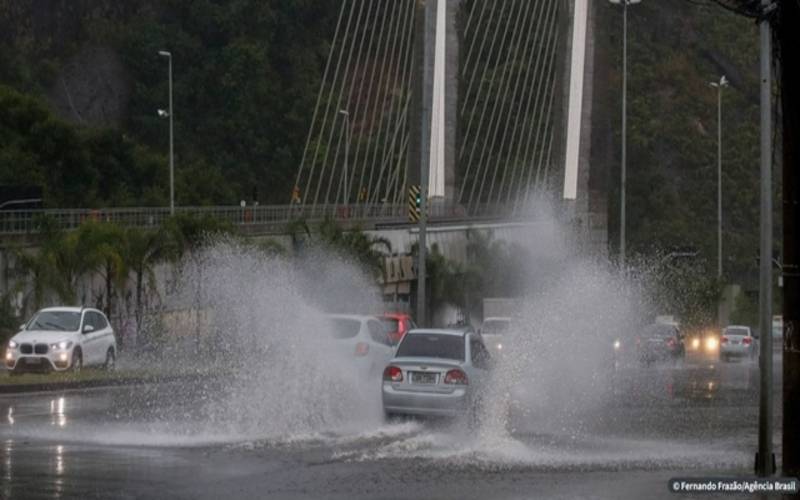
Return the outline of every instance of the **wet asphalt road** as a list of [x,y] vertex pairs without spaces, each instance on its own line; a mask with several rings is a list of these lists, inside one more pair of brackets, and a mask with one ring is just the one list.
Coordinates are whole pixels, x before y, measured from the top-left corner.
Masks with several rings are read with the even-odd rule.
[[[226,387],[200,389],[172,384],[107,389],[0,396],[0,498],[469,498],[681,498],[667,491],[667,480],[674,476],[717,475],[750,475],[757,438],[757,368],[749,362],[688,361],[680,365],[628,366],[611,375],[607,390],[591,405],[551,419],[516,407],[502,425],[473,430],[451,422],[384,422],[363,418],[347,429],[281,434],[231,431],[214,418],[212,394]],[[775,357],[776,375],[780,373],[780,357]],[[780,412],[776,410],[776,428],[780,423]]]

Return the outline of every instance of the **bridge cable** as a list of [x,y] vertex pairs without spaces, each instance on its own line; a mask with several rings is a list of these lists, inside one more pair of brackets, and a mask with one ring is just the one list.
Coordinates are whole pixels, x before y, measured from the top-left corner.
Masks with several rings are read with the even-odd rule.
[[[380,201],[380,193],[383,182],[383,178],[386,167],[390,164],[390,160],[393,155],[398,132],[404,132],[405,128],[404,124],[405,120],[405,109],[399,121],[394,120],[396,98],[393,96],[394,92],[388,92],[391,97],[389,111],[386,119],[381,122],[393,122],[396,126],[390,143],[384,150],[384,154],[381,161],[381,167],[377,181],[373,188],[373,194],[376,203]],[[410,58],[410,43],[413,32],[414,24],[414,14],[413,3],[408,10],[408,16],[401,40],[401,55],[398,59],[397,64],[390,68],[390,73],[394,73],[391,82],[391,89],[397,90],[398,83],[402,84],[405,79],[403,69],[408,65]],[[389,136],[389,129],[392,123],[388,123],[385,138]],[[384,198],[388,198],[388,179]],[[408,34],[408,41],[405,39]]]
[[[391,22],[393,33],[390,43],[387,43],[387,53],[388,57],[383,58],[378,88],[378,94],[381,98],[377,102],[376,110],[380,110],[377,126],[376,140],[371,156],[372,158],[368,165],[370,172],[369,179],[367,183],[368,189],[368,211],[372,208],[371,200],[380,186],[374,183],[375,178],[376,164],[381,150],[385,149],[385,145],[380,140],[385,137],[384,130],[386,127],[386,121],[384,114],[386,110],[386,96],[391,96],[391,90],[393,82],[392,78],[395,65],[396,56],[395,52],[403,19],[402,13],[398,14],[397,9],[393,9]],[[389,59],[389,63],[388,68],[386,67],[387,59]],[[390,98],[390,107],[393,102]],[[383,93],[381,96],[381,89],[383,89]]]
[[[374,117],[374,111],[372,111],[372,120],[369,119],[371,110],[370,105],[372,101],[373,90],[377,82],[376,74],[378,66],[376,61],[381,57],[380,48],[382,46],[388,10],[392,8],[392,2],[381,1],[380,5],[385,7],[385,11],[381,15],[381,10],[376,11],[381,20],[380,26],[377,30],[378,34],[378,42],[374,45],[370,44],[370,49],[372,57],[370,62],[371,70],[369,75],[366,95],[366,99],[361,99],[359,94],[359,101],[364,101],[364,122],[369,126],[369,135],[366,141],[359,141],[356,146],[356,150],[354,156],[354,170],[359,172],[358,190],[357,203],[358,203],[361,191],[364,187],[364,179],[369,153],[369,148],[372,142]],[[362,142],[365,142],[364,155],[364,162],[359,165],[359,158],[361,150]],[[355,182],[355,174],[352,177]]]
[[[536,60],[530,85],[531,100],[528,105],[533,104],[532,110],[526,117],[522,132],[526,135],[520,137],[514,161],[520,176],[518,181],[515,175],[512,180],[508,196],[509,201],[512,195],[511,188],[516,190],[516,199],[520,198],[519,193],[526,188],[525,180],[526,176],[534,167],[528,163],[528,155],[531,140],[536,134],[536,126],[539,124],[544,107],[545,87],[544,81],[547,72],[549,47],[550,38],[547,37],[547,28],[553,24],[556,20],[554,4],[551,4],[545,19],[545,24],[539,30],[543,36],[538,39]],[[514,205],[515,209],[517,205],[515,201]]]
[[312,117],[310,126],[296,178],[295,186],[299,186],[306,158],[313,133],[325,86],[337,40],[338,40],[341,23],[345,9],[346,1],[343,0],[339,13],[334,34],[334,38],[330,48],[328,58],[326,62]]
[[514,205],[515,212],[524,193],[524,204],[526,204],[529,197],[530,191],[533,187],[531,183],[531,178],[534,170],[533,165],[533,156],[529,157],[529,151],[533,154],[539,149],[539,145],[541,133],[547,133],[542,129],[546,92],[542,90],[548,86],[544,83],[548,77],[554,80],[555,60],[556,51],[558,44],[554,43],[557,39],[555,32],[557,24],[555,20],[557,16],[553,15],[545,50],[547,59],[542,72],[537,83],[537,108],[541,102],[541,108],[536,125],[535,140],[533,149],[531,149],[531,137],[530,135],[525,147],[525,152],[523,156],[523,164],[528,166],[528,174],[527,179],[524,183],[520,182],[516,199]]
[[315,195],[314,204],[316,206],[318,199],[319,191],[324,181],[327,173],[328,181],[328,187],[325,193],[324,206],[328,206],[330,192],[335,172],[335,168],[328,168],[328,160],[331,150],[331,145],[336,128],[341,116],[339,112],[344,92],[350,73],[350,68],[359,25],[360,25],[366,0],[362,0],[359,7],[356,25],[351,38],[351,42],[348,48],[344,72],[333,112],[331,127],[326,144],[322,165],[325,167],[326,171],[321,173],[320,178]]
[[[391,142],[386,147],[386,141],[381,142],[384,146],[380,164],[381,168],[377,182],[370,186],[368,197],[369,206],[373,206],[372,199],[380,199],[379,193],[383,180],[383,174],[389,158],[393,155],[395,147],[397,134],[405,130],[405,116],[401,116],[400,120],[394,120],[396,98],[394,94],[398,86],[398,81],[402,86],[404,71],[410,50],[409,45],[411,37],[408,29],[413,29],[414,5],[410,3],[408,13],[408,19],[404,22],[400,16],[398,26],[403,26],[400,39],[400,56],[392,60],[389,69],[390,79],[387,83],[387,93],[390,97],[389,112],[381,117],[381,126],[378,132],[383,132],[384,128],[387,129],[383,139],[388,138],[391,127],[391,123],[386,127],[382,126],[388,121],[395,123],[395,127]],[[372,164],[377,164],[377,150]],[[401,4],[401,17],[403,7]]]
[[[480,142],[479,138],[484,137],[476,165],[475,179],[471,185],[468,206],[468,213],[470,213],[475,201],[475,192],[478,185],[478,180],[484,170],[484,160],[487,150],[492,151],[489,144],[490,132],[494,124],[493,118],[496,114],[498,109],[497,96],[493,93],[488,93],[483,103],[481,115],[469,159],[468,165],[472,164],[475,151]],[[489,90],[495,88],[494,81],[500,72],[500,81],[497,88],[503,88],[506,80],[505,64],[510,60],[510,49],[506,51],[506,42],[509,41],[512,45],[516,34],[513,30],[505,29],[491,73],[489,83]],[[518,1],[513,0],[513,5],[509,15],[509,19],[514,16],[514,7]],[[491,103],[492,107],[489,119],[484,116]],[[528,0],[522,0],[521,9],[525,6]],[[483,131],[485,126],[487,130]]]
[[[322,115],[322,124],[320,128],[319,136],[316,142],[314,154],[311,161],[311,166],[307,182],[302,194],[304,204],[309,196],[312,182],[315,178],[314,173],[316,169],[318,155],[321,145],[321,138],[325,133],[331,103],[330,96],[333,93],[339,78],[339,72],[344,52],[343,48],[347,41],[354,11],[352,4],[355,0],[351,0],[351,8],[349,13],[347,22],[345,27],[333,76],[331,80],[331,86],[326,103],[325,111]],[[316,198],[312,204],[316,206]],[[324,164],[319,168],[324,169]]]
[[[334,168],[332,174],[333,176],[337,171],[336,166],[339,155],[340,147],[343,134],[345,142],[352,142],[354,124],[356,123],[357,109],[351,109],[350,105],[352,101],[356,83],[356,75],[360,74],[359,69],[364,66],[369,58],[368,53],[364,56],[364,61],[362,61],[362,55],[367,32],[369,32],[370,44],[375,31],[369,28],[368,23],[371,17],[372,9],[375,4],[375,0],[369,0],[369,5],[366,15],[366,19],[361,28],[362,30],[360,39],[354,68],[350,78],[350,87],[347,93],[347,97],[344,109],[349,113],[348,117],[343,119],[343,127],[341,127],[334,158]],[[352,169],[352,165],[348,157],[351,144],[345,144],[345,156],[342,168],[342,174],[338,185],[334,203],[339,206],[340,194],[347,201],[349,192],[348,187],[343,185],[345,177],[344,175],[345,169]],[[338,117],[340,108],[334,111],[336,111]],[[356,100],[357,107],[361,100]],[[363,79],[358,83],[363,85]]]
[[[513,63],[516,70],[516,77],[511,99],[508,103],[508,111],[506,115],[505,130],[499,149],[502,174],[498,187],[497,201],[498,205],[502,196],[502,191],[511,163],[509,159],[519,125],[519,119],[521,114],[524,89],[519,88],[520,83],[528,73],[528,67],[524,63],[534,51],[531,41],[531,34],[536,32],[535,27],[543,9],[544,1],[538,1],[535,6],[530,7],[531,14],[530,23],[522,27],[527,33],[524,44],[524,51],[520,59],[515,56]],[[498,169],[494,169],[487,199],[492,202]],[[508,148],[508,155],[502,155],[506,145],[506,139],[511,138]]]
[[[396,10],[392,8],[396,3],[387,1],[391,10],[389,17],[389,25],[386,30],[387,36],[385,41],[380,41],[376,52],[380,59],[380,68],[378,72],[378,76],[375,80],[375,96],[372,108],[370,124],[372,128],[369,144],[364,153],[364,165],[360,182],[360,186],[367,189],[367,196],[364,200],[365,211],[369,209],[369,197],[372,191],[372,182],[374,175],[374,156],[380,148],[378,141],[380,134],[383,106],[381,91],[387,72],[386,67],[388,56],[392,51],[391,46],[396,39],[399,20],[396,15]],[[365,175],[369,171],[368,179]],[[367,178],[366,183],[363,181]]]
[[[475,4],[480,3],[480,10],[477,19],[477,24],[470,38],[470,44],[465,57],[463,65],[461,69],[461,76],[462,78],[466,76],[467,69],[471,60],[476,41],[479,37],[478,32],[482,26],[487,29],[488,24],[482,25],[480,23],[484,16],[486,5],[490,3],[495,4],[495,2],[491,2],[488,0],[475,0],[472,4],[472,9],[470,9],[469,19],[463,33],[463,37],[466,41],[469,31],[469,26],[475,13],[478,8]],[[485,41],[485,36],[481,39]]]
[[[530,123],[535,120],[538,107],[536,79],[537,70],[541,67],[543,56],[545,49],[543,45],[546,37],[546,28],[550,21],[553,13],[552,3],[548,0],[541,0],[540,5],[545,6],[549,4],[551,7],[544,16],[540,15],[536,27],[536,34],[533,45],[534,49],[529,57],[528,64],[529,71],[526,75],[526,91],[527,95],[522,125],[519,130],[519,139],[512,150],[513,161],[511,161],[513,168],[511,178],[508,184],[506,203],[510,204],[514,188],[518,187],[517,172],[520,176],[520,180],[524,178],[525,166],[523,154],[526,135]],[[532,60],[535,54],[535,62]],[[533,109],[530,108],[533,103]]]
[[[325,131],[331,103],[329,96],[333,93],[339,77],[339,72],[344,52],[344,45],[346,44],[349,31],[353,16],[354,9],[352,7],[352,3],[357,0],[351,0],[351,7],[340,46],[339,53],[333,76],[331,82],[330,94],[326,100],[326,106],[325,111],[322,116],[322,124],[320,128],[319,137],[316,143],[314,154],[311,161],[311,165],[307,182],[302,195],[303,202],[305,204],[311,189],[311,184],[315,178],[314,173],[316,169],[318,155],[321,144],[320,140]],[[316,198],[314,198],[313,206],[316,206]],[[324,165],[319,168],[325,169]]]
[[[521,12],[517,14],[513,29],[510,45],[506,60],[502,66],[502,79],[500,87],[500,98],[490,117],[487,133],[484,139],[484,147],[478,165],[483,172],[476,200],[479,204],[482,199],[488,171],[493,170],[493,179],[496,175],[499,164],[492,169],[492,153],[497,141],[497,135],[500,130],[501,119],[508,96],[509,86],[512,79],[514,65],[518,58],[523,32],[520,28],[520,23],[523,19],[527,22],[528,17],[535,9],[525,8],[528,2],[523,2],[520,7]],[[495,157],[499,160],[502,156],[502,146],[508,133],[507,129],[503,132],[501,146],[497,151]],[[491,204],[491,192],[486,200]],[[484,153],[486,160],[484,165]]]
[[[484,82],[486,81],[486,73],[493,54],[497,36],[500,30],[495,28],[492,38],[486,62],[484,66],[474,105],[467,124],[463,137],[467,139],[472,137],[471,131],[473,120],[475,116],[475,108],[480,102],[480,97]],[[473,146],[471,150],[469,158],[466,163],[466,171],[463,179],[458,198],[459,202],[462,202],[465,188],[468,181],[472,163],[472,159],[477,141],[473,141]],[[475,135],[479,135],[481,127],[485,114],[489,99],[487,98],[483,103],[481,114],[478,124],[478,131]],[[463,162],[467,140],[462,141],[458,157],[460,162]],[[502,18],[506,6],[509,2],[502,2],[499,18]],[[487,85],[490,90],[491,88],[494,78],[494,71]],[[466,100],[463,106],[466,107]],[[492,14],[495,12],[493,8]],[[468,87],[468,94],[470,90]]]
[[[488,35],[492,27],[492,21],[497,10],[496,8],[498,1],[502,2],[500,17],[502,17],[502,12],[508,0],[484,0],[487,4],[491,2],[492,6],[489,13],[489,17],[484,25],[483,34],[478,50],[475,54],[477,60],[475,64],[468,83],[466,91],[464,94],[465,98],[460,113],[463,114],[467,108],[467,100],[472,93],[472,87],[474,83],[475,76],[478,74],[479,62],[481,58],[481,54],[484,54],[485,43],[489,37]],[[479,38],[479,26],[475,31],[473,42],[468,53],[463,70],[465,75],[468,68],[468,64],[471,60],[471,56],[474,45],[474,39]],[[479,82],[479,90],[484,81],[485,71]],[[482,9],[478,20],[483,20],[484,13]],[[495,29],[495,34],[498,32]]]

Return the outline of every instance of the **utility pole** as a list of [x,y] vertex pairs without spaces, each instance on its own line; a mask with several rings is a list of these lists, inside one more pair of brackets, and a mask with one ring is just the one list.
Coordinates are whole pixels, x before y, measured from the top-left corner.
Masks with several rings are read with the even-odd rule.
[[620,198],[620,223],[619,264],[621,269],[624,270],[626,263],[626,194],[627,172],[627,72],[627,28],[628,6],[640,3],[641,0],[609,0],[613,4],[622,4],[623,16],[623,39],[622,98],[621,163]]
[[783,355],[783,411],[782,444],[783,449],[782,472],[784,476],[797,476],[800,472],[800,385],[800,297],[800,208],[800,54],[800,32],[796,29],[800,24],[800,5],[796,2],[781,2],[776,24],[776,50],[781,56],[780,83],[782,119],[783,225],[783,316],[784,332]]
[[762,0],[762,16],[759,24],[760,38],[760,133],[761,140],[760,153],[760,242],[759,317],[760,343],[759,356],[760,382],[758,436],[758,452],[756,456],[756,473],[760,476],[769,476],[775,473],[772,437],[773,425],[773,400],[772,373],[773,365],[772,324],[772,251],[773,241],[772,218],[772,121],[771,94],[772,90],[771,67],[772,58],[771,47],[771,31],[769,18],[766,14],[770,7],[772,0]]
[[722,88],[729,84],[724,74],[718,82],[710,82],[711,86],[717,88],[718,133],[717,148],[717,216],[717,240],[718,246],[717,251],[717,278],[721,280],[723,271],[722,256],[722,99]]
[[419,182],[421,195],[418,243],[417,284],[417,308],[416,317],[417,323],[423,326],[427,326],[426,295],[427,221],[431,141],[431,117],[432,110],[435,37],[435,32],[438,2],[447,0],[427,0],[424,5],[423,52],[422,57],[423,63],[422,80],[421,105]]
[[171,52],[163,50],[158,52],[159,55],[168,59],[168,74],[169,96],[169,106],[168,110],[169,126],[169,159],[170,181],[170,215],[174,215],[175,211],[174,192],[174,152],[173,129],[173,88],[172,65],[172,61]]

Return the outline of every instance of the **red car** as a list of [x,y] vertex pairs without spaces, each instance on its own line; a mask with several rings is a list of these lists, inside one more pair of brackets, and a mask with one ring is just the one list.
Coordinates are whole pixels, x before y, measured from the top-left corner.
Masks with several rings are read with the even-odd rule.
[[408,330],[415,328],[417,328],[410,315],[405,313],[385,313],[379,318],[387,331],[390,338],[395,345],[397,345]]

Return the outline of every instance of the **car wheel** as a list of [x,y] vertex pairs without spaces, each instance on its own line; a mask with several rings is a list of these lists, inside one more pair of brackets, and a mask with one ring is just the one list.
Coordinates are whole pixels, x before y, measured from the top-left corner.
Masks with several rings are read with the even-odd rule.
[[82,359],[82,355],[81,351],[76,349],[73,353],[71,367],[71,372],[77,373],[81,371],[83,364]]
[[103,368],[109,371],[113,370],[115,367],[115,354],[114,349],[110,347],[107,352],[105,362]]

